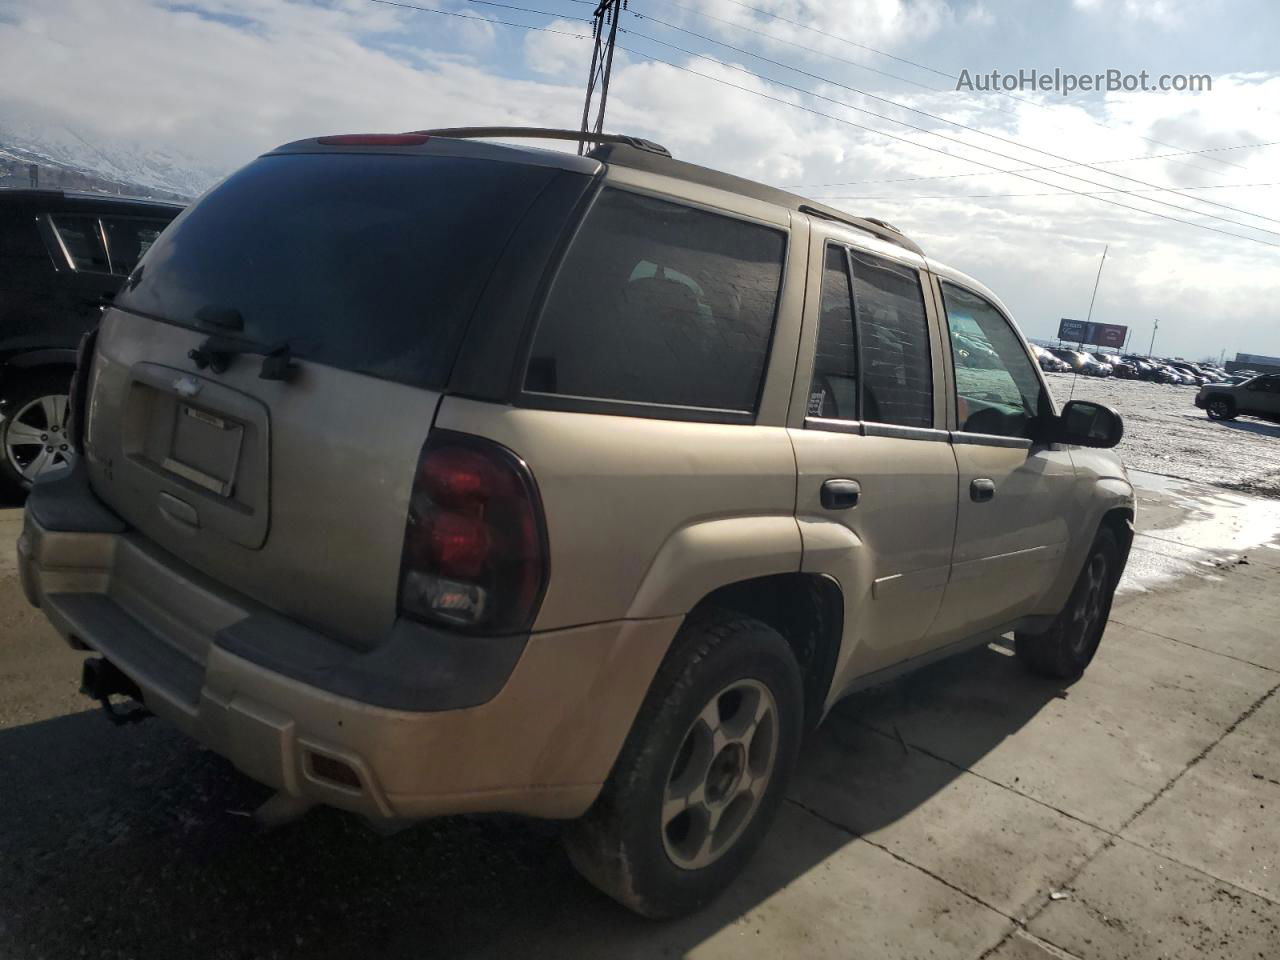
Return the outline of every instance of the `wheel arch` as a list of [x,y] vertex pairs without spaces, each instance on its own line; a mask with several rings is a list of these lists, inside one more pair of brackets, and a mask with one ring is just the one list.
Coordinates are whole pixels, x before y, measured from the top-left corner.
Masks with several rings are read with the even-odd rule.
[[9,357],[0,373],[0,403],[6,403],[16,385],[35,377],[54,375],[66,375],[69,384],[75,369],[75,350],[50,349],[30,352]]
[[1095,482],[1092,503],[1082,529],[1095,531],[1092,535],[1071,542],[1053,584],[1037,606],[1037,615],[1056,616],[1066,603],[1090,548],[1100,531],[1105,528],[1113,532],[1121,549],[1122,563],[1126,561],[1134,539],[1135,498],[1131,484],[1124,478],[1104,476]]
[[769,625],[784,638],[795,654],[802,671],[805,699],[805,728],[811,731],[821,720],[837,662],[843,629],[843,597],[841,587],[834,578],[822,574],[794,572],[747,579],[724,585],[710,592],[696,604],[690,615],[725,613],[751,617]]

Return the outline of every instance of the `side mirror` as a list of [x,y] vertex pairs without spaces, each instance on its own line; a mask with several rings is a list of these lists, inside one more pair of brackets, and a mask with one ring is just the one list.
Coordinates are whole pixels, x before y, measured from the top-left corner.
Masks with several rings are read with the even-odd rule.
[[1073,401],[1067,403],[1054,425],[1052,438],[1054,442],[1077,446],[1101,448],[1112,448],[1119,444],[1124,434],[1123,420],[1120,414],[1110,407],[1090,401]]

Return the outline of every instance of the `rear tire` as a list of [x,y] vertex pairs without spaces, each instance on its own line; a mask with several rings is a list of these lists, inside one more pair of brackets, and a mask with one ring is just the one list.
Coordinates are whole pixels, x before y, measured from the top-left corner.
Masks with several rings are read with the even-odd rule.
[[1037,675],[1064,680],[1074,680],[1080,677],[1095,655],[1109,618],[1113,597],[1121,573],[1119,548],[1114,532],[1103,527],[1095,540],[1066,605],[1046,632],[1034,635],[1015,633],[1015,653],[1028,670]]
[[1206,401],[1206,411],[1209,418],[1215,420],[1234,420],[1237,416],[1236,404],[1232,398],[1221,396],[1213,396]]
[[52,372],[35,373],[18,381],[6,393],[5,419],[0,422],[0,481],[13,492],[27,492],[38,477],[69,467],[75,458],[66,432],[70,376]]
[[566,831],[565,843],[572,863],[589,882],[634,912],[652,919],[684,915],[708,903],[730,883],[759,846],[783,799],[800,745],[804,710],[801,671],[787,642],[774,629],[752,618],[718,615],[686,621],[655,678],[607,783],[592,809]]

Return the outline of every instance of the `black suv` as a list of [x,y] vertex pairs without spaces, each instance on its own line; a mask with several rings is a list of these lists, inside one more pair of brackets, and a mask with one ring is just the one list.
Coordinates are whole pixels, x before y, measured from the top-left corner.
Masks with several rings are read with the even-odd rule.
[[68,390],[79,338],[97,322],[100,306],[110,298],[162,230],[183,210],[180,204],[24,189],[0,191],[0,415],[0,482],[17,489],[28,488],[37,476],[65,467],[73,455],[64,437]]

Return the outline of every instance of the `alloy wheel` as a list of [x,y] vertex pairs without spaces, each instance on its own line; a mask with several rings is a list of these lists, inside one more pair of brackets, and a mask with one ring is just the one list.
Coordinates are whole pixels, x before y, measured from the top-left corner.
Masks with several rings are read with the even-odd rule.
[[779,713],[774,697],[765,685],[753,679],[741,679],[727,686],[707,703],[688,729],[668,775],[661,815],[663,845],[672,863],[685,870],[698,870],[715,862],[728,851],[749,824],[767,789],[775,769],[779,732]]
[[45,475],[70,468],[75,458],[66,429],[69,407],[68,396],[64,394],[52,394],[33,399],[16,411],[4,425],[4,453],[12,467],[28,484]]

